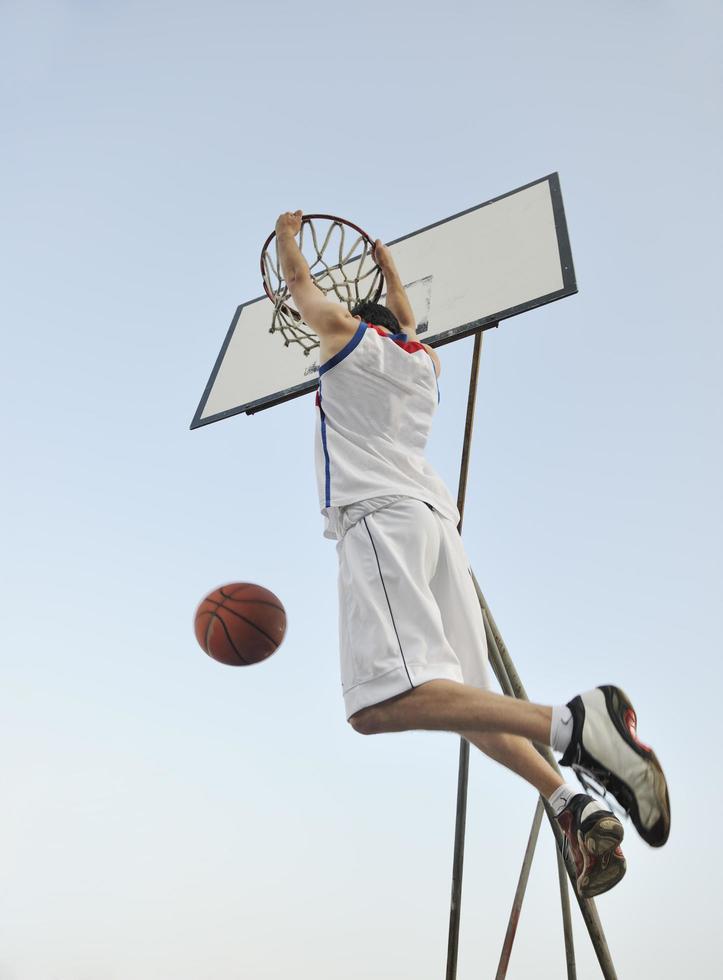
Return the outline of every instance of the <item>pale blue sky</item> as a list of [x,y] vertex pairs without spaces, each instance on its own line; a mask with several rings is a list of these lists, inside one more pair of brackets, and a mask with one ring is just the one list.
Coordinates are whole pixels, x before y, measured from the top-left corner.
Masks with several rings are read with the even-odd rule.
[[[1,980],[369,980],[438,980],[444,975],[457,763],[456,738],[418,734],[362,739],[345,725],[338,678],[334,547],[321,537],[312,466],[313,408],[309,398],[191,432],[188,426],[237,303],[259,295],[257,254],[280,209],[339,212],[388,240],[556,170],[561,179],[580,293],[505,324],[485,340],[465,536],[473,565],[531,696],[555,703],[599,682],[622,683],[639,708],[641,737],[655,744],[672,784],[673,831],[666,849],[654,852],[627,832],[628,877],[597,903],[620,977],[718,977],[716,869],[722,856],[714,818],[722,803],[717,757],[721,587],[721,193],[721,9],[714,2],[589,2],[269,4],[4,0],[0,4],[1,254],[5,427],[3,645],[3,892],[0,901]],[[527,787],[479,756],[472,763],[459,980],[493,976],[535,802]],[[289,611],[289,635],[278,655],[259,667],[236,671],[212,663],[196,646],[191,627],[193,608],[207,590],[229,580],[259,581],[278,593]],[[564,968],[553,850],[544,830],[509,976],[559,980]],[[471,343],[444,348],[441,404],[430,457],[455,487]],[[575,913],[580,978],[597,976],[584,931]]]

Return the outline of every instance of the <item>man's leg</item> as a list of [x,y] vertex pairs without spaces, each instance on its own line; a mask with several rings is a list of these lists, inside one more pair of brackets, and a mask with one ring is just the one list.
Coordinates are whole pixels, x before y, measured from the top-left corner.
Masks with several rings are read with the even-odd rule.
[[[543,745],[549,743],[552,709],[448,681],[432,681],[408,693],[358,712],[349,720],[355,730],[367,734],[415,729],[453,731],[463,736],[489,757],[516,773],[537,789],[550,803],[570,846],[576,867],[578,892],[583,897],[590,898],[607,891],[620,881],[626,870],[626,862],[619,846],[624,830],[617,818],[593,799],[566,783],[532,745],[530,736]],[[468,729],[463,722],[472,723]]]
[[590,797],[566,783],[539,753],[527,739],[503,733],[464,733],[464,737],[489,757],[515,772],[539,790],[548,800],[563,832],[567,838],[576,869],[576,886],[581,897],[592,898],[607,891],[616,885],[626,873],[626,862],[620,846],[623,836],[623,828],[616,816]]
[[460,734],[491,758],[518,774],[548,798],[565,782],[531,744],[530,737],[542,744],[549,744],[552,709],[543,707],[457,683],[441,680],[430,682],[408,693],[358,712],[349,720],[354,729],[365,734],[411,730],[446,730]]
[[465,732],[459,733],[487,756],[520,776],[537,789],[547,800],[564,784],[564,780],[537,751],[529,740],[519,736],[496,732],[488,733]]
[[[565,744],[555,744],[553,748],[564,753],[561,764],[577,766],[607,788],[630,814],[639,833],[651,846],[662,846],[667,840],[670,828],[670,806],[665,776],[654,752],[638,740],[636,714],[627,696],[617,687],[606,685],[573,698],[565,709],[570,717]],[[446,680],[433,680],[395,698],[363,709],[348,719],[356,731],[366,734],[414,730],[443,730],[470,735],[497,733],[520,736],[543,745],[551,745],[553,709]]]
[[534,704],[452,681],[433,680],[399,696],[361,710],[348,719],[354,729],[363,734],[371,734],[417,730],[438,730],[451,732],[484,734],[496,732],[519,736],[549,746],[552,717],[552,708]]

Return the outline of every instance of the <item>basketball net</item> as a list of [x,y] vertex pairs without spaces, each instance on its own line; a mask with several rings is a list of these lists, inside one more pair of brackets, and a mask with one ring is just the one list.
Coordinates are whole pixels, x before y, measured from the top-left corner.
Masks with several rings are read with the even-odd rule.
[[[375,303],[382,294],[384,283],[382,271],[372,258],[373,242],[363,230],[345,219],[329,215],[315,214],[303,217],[297,242],[308,264],[313,281],[326,298],[337,300],[351,310],[357,303],[367,300]],[[280,332],[286,347],[293,343],[300,344],[306,356],[319,345],[319,338],[303,320],[291,301],[291,293],[282,275],[275,232],[264,243],[261,256],[261,269],[265,292],[275,305],[270,333]]]

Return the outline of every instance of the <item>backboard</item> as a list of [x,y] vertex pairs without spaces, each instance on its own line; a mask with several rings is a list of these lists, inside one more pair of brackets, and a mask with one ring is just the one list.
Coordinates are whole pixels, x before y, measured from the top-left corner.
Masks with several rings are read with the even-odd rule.
[[[434,347],[459,339],[518,314],[577,292],[558,174],[553,174],[388,243],[417,318],[419,338]],[[195,428],[244,412],[251,414],[314,390],[318,385],[318,349],[307,355],[296,343],[286,347],[278,334],[269,333],[274,307],[265,294],[238,307],[190,427]]]

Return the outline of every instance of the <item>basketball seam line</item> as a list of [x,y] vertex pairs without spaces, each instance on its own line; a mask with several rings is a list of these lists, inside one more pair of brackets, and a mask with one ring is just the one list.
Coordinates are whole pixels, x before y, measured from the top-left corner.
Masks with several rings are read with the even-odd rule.
[[227,639],[231,647],[238,658],[240,663],[244,665],[252,665],[254,661],[250,661],[242,656],[238,650],[231,636],[225,623],[221,617],[214,613],[215,618],[220,622]]
[[[252,602],[265,605],[268,605],[285,613],[285,609],[281,604],[273,602],[269,600],[256,598],[244,598],[238,595],[238,592],[229,593],[225,592],[223,586],[217,590],[225,599],[232,599],[237,602]],[[244,585],[240,586],[240,588],[245,588],[254,587],[249,584],[248,586]]]
[[[224,596],[224,599],[231,600],[238,603],[252,603],[267,606],[276,609],[281,612],[285,612],[285,608],[280,605],[267,600],[255,599],[246,599],[231,595],[226,595],[222,590],[220,594]],[[223,603],[224,608],[226,608],[225,603]],[[215,602],[219,600],[211,600]]]
[[[273,637],[251,620],[222,603],[218,603],[218,608],[222,609],[227,612],[235,616],[254,628],[277,647],[279,645]],[[216,602],[216,600],[208,599],[207,601],[211,603]],[[218,616],[218,612],[214,610],[214,614]]]

